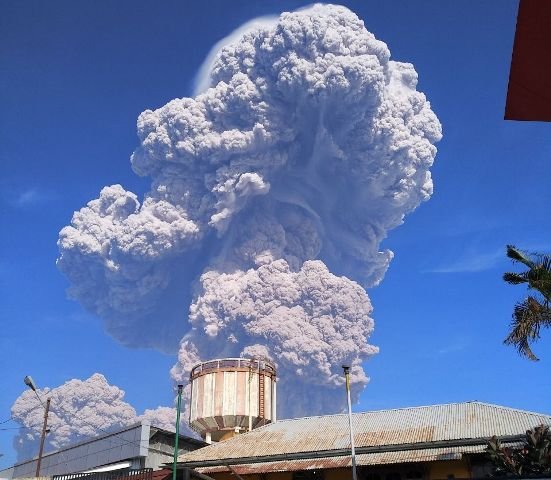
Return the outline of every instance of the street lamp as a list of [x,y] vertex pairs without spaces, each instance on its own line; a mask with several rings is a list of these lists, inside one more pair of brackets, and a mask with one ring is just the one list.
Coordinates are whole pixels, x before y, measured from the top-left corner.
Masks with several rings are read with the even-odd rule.
[[24,381],[25,384],[35,392],[36,392],[36,386],[31,376],[25,376]]
[[45,409],[43,426],[42,430],[41,437],[39,452],[37,463],[35,476],[39,478],[41,462],[43,454],[44,445],[47,428],[47,423],[49,410],[51,399],[50,397],[47,398],[45,406],[42,400],[38,394],[36,385],[33,380],[31,376],[25,376],[24,383],[33,391],[44,408]]

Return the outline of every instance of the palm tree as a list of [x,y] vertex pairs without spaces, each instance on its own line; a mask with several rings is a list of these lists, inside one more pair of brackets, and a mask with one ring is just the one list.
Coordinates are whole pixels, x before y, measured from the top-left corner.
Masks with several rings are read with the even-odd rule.
[[515,262],[519,262],[529,268],[525,271],[520,273],[507,272],[502,277],[509,284],[527,284],[529,291],[533,293],[523,301],[516,304],[512,316],[511,331],[503,343],[516,347],[520,355],[525,356],[531,360],[535,361],[539,360],[531,350],[530,344],[540,338],[540,327],[551,327],[551,256],[542,254],[528,254],[511,245],[507,245],[507,256]]

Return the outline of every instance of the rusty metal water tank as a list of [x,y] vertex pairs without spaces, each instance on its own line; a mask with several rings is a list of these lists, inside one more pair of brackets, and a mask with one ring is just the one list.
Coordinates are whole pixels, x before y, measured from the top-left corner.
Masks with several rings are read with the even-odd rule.
[[193,367],[190,375],[191,391],[189,425],[202,435],[207,442],[223,440],[241,432],[248,431],[254,428],[276,420],[276,369],[272,363],[263,359],[226,358],[203,362]]

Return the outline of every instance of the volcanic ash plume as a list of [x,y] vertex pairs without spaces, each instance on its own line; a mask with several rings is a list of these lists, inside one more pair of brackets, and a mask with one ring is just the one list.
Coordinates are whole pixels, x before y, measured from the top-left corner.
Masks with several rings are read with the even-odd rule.
[[[146,409],[140,417],[140,421],[147,421],[150,425],[169,431],[175,431],[175,427],[177,416],[177,412],[176,408],[166,407],[159,407],[155,409]],[[186,431],[184,425],[180,425],[180,434],[188,434],[192,433],[188,428]],[[184,419],[188,417],[184,414],[180,415]]]
[[[138,417],[134,408],[124,400],[125,392],[118,387],[110,385],[102,374],[96,373],[86,380],[73,379],[56,388],[36,390],[43,403],[50,396],[51,402],[48,420],[49,433],[46,437],[45,451],[49,451],[58,449],[95,436],[143,421],[160,428],[171,431],[175,431],[176,415],[176,408],[160,407],[153,409],[148,409]],[[43,421],[44,407],[33,391],[26,390],[15,401],[11,410],[12,417],[22,428],[14,440],[14,447],[18,453],[19,460],[33,457],[37,454]],[[183,423],[180,430],[184,434],[193,434]]]
[[[46,438],[46,450],[58,449],[81,439],[95,436],[105,431],[129,425],[138,421],[135,409],[123,400],[124,391],[114,386],[109,385],[104,376],[96,373],[86,380],[71,380],[54,389],[36,390],[44,403],[47,397],[51,397],[51,406],[48,418],[49,433]],[[44,408],[32,390],[26,390],[17,399],[11,409],[12,418],[23,427],[14,440],[14,446],[20,458],[31,458],[36,455],[43,422]]]
[[404,216],[433,194],[430,172],[442,130],[424,95],[416,91],[417,75],[411,64],[391,61],[388,47],[367,31],[357,16],[342,6],[315,5],[253,28],[221,49],[211,64],[209,87],[194,98],[176,99],[155,111],[147,110],[137,119],[140,144],[130,159],[135,173],[152,178],[152,188],[142,201],[118,185],[104,188],[99,197],[74,214],[71,225],[61,230],[59,268],[71,279],[70,295],[104,320],[108,332],[130,346],[152,346],[174,353],[180,341],[179,361],[172,371],[175,380],[186,378],[192,363],[213,357],[260,354],[273,358],[286,391],[279,405],[284,416],[338,411],[343,405],[340,379],[342,362],[351,362],[356,396],[367,381],[361,362],[378,350],[367,343],[373,328],[372,307],[364,289],[380,283],[393,254],[378,247],[389,231],[402,223]]

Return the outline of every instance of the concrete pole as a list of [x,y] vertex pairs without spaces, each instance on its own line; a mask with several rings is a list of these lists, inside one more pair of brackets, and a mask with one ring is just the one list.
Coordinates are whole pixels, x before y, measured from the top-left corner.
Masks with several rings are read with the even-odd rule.
[[350,435],[351,453],[352,465],[352,472],[353,480],[357,480],[356,466],[355,449],[353,429],[352,422],[351,401],[350,386],[350,367],[343,365],[344,375],[345,375],[347,396],[348,410],[349,427]]
[[50,406],[51,398],[47,398],[45,409],[43,426],[41,435],[41,439],[35,475],[36,477],[40,477],[40,470],[43,453],[45,438],[47,427],[47,423],[49,411]]

